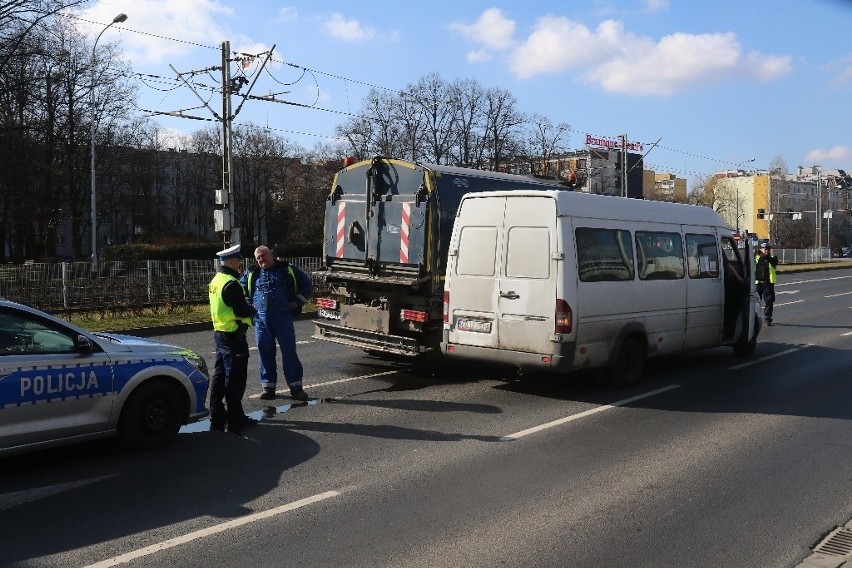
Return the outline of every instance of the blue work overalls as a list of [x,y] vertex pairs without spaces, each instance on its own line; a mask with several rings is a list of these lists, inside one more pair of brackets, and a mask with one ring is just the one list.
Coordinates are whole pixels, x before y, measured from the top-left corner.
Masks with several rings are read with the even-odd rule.
[[258,311],[254,319],[255,336],[260,360],[260,380],[264,389],[275,389],[277,382],[276,341],[280,347],[282,358],[282,368],[285,379],[291,391],[302,389],[303,368],[297,354],[294,324],[294,314],[290,307],[290,301],[295,301],[297,292],[294,288],[294,278],[288,270],[286,264],[277,263],[270,269],[258,269],[253,278],[247,279],[247,291],[251,294],[250,301]]

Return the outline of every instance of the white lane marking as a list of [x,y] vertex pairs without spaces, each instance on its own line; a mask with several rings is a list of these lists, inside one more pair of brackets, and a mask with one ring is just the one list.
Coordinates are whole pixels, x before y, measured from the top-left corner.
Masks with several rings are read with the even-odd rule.
[[33,489],[24,490],[15,492],[0,494],[0,511],[40,499],[48,497],[104,480],[115,476],[115,474],[71,482],[62,483]]
[[730,370],[738,370],[750,366],[764,362],[768,360],[795,352],[808,347],[812,347],[812,344],[804,344],[790,349],[756,359],[752,359],[746,362],[729,367]]
[[852,331],[851,331],[849,332],[847,332],[840,335],[842,336],[848,336],[852,335]]
[[852,292],[844,292],[846,293],[841,293],[823,296],[826,298],[830,298],[843,296],[852,294]]
[[787,286],[797,284],[809,284],[811,283],[828,281],[852,278],[852,276],[835,276],[837,277],[832,277],[816,279],[802,280],[781,283],[777,283],[775,287],[782,286]]
[[[352,377],[319,383],[303,384],[307,388],[322,387],[337,384],[383,376],[397,374],[403,371],[399,370],[395,370],[391,371],[388,371]],[[289,392],[289,388],[285,389],[280,389],[276,391],[277,394],[281,394]],[[255,398],[259,398],[260,393],[248,395],[248,398],[252,399]]]
[[500,438],[501,441],[512,441],[528,435],[582,418],[604,411],[609,410],[646,398],[680,387],[680,385],[671,385],[653,391],[625,399],[572,415],[559,419],[512,434],[507,435]]
[[777,303],[776,302],[775,307],[790,305],[797,303],[801,303],[805,301],[803,300],[796,300],[794,301],[787,302],[781,303]]
[[264,511],[262,511],[196,531],[120,555],[85,567],[86,568],[104,568],[127,563],[135,559],[150,555],[160,551],[182,545],[197,539],[202,538],[225,531],[260,520],[268,518],[318,502],[339,495],[339,491],[328,491],[307,498]]
[[799,292],[801,290],[793,290],[789,291],[780,291],[776,292],[776,295],[793,294],[795,294]]

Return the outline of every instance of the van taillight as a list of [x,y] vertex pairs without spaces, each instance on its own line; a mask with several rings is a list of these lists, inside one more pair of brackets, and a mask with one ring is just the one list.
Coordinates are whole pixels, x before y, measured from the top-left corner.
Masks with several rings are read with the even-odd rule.
[[337,309],[337,301],[332,299],[326,298],[317,298],[315,302],[316,306],[319,308],[331,309],[333,310]]
[[570,334],[572,331],[572,310],[566,301],[562,299],[556,299],[555,318],[555,333],[560,334]]
[[450,294],[448,290],[445,290],[443,294],[443,320],[444,324],[449,322],[449,298]]

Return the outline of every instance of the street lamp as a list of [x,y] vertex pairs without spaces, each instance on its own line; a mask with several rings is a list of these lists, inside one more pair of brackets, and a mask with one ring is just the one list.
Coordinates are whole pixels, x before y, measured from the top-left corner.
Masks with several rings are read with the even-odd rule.
[[[735,185],[736,195],[736,233],[739,237],[740,233],[739,220],[740,216],[739,193],[739,185],[738,181]],[[751,163],[756,161],[756,158],[752,158],[741,162],[736,165],[735,169],[738,175],[740,166],[741,166],[747,163]]]
[[95,94],[96,50],[98,42],[104,32],[113,25],[118,23],[122,23],[127,20],[128,16],[124,13],[120,13],[99,33],[95,41],[92,49],[91,68],[91,79],[90,102],[92,115],[91,120],[91,138],[90,145],[91,167],[91,250],[93,267],[97,267],[97,231],[96,208],[95,150],[95,133],[96,127]]

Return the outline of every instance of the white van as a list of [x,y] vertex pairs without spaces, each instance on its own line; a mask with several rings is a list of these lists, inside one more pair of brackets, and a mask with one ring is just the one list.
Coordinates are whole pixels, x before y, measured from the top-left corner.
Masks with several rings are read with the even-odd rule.
[[506,363],[520,367],[563,372],[586,368],[605,368],[613,384],[628,385],[639,382],[647,357],[730,344],[738,355],[747,356],[754,352],[760,327],[753,276],[753,255],[747,239],[737,242],[721,217],[711,208],[555,190],[468,193],[462,198],[453,229],[445,279],[442,352],[449,356]]

